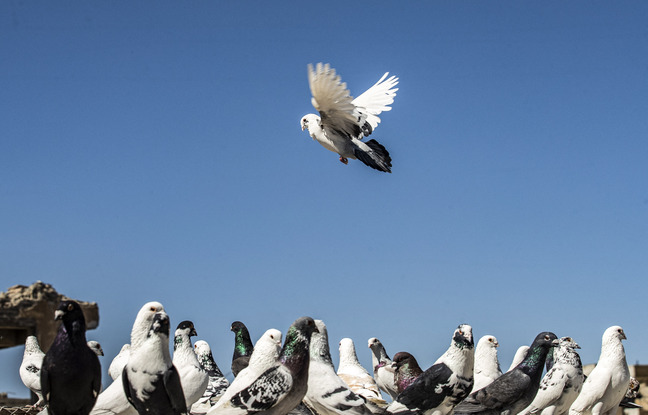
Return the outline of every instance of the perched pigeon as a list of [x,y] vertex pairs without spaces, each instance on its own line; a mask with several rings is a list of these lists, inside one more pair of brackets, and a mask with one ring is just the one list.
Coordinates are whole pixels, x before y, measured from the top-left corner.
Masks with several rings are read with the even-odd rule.
[[[207,372],[209,381],[206,390],[201,398],[197,402],[197,404],[206,404],[209,406],[213,406],[229,386],[230,382],[226,379],[214,360],[209,344],[206,341],[200,340],[195,342],[194,349],[200,366]],[[192,407],[192,413],[196,412]]]
[[566,413],[580,392],[584,381],[584,376],[580,357],[575,349],[580,349],[579,345],[569,337],[563,337],[558,341],[558,346],[553,348],[553,363],[551,369],[546,373],[541,382],[537,394],[529,406],[520,412],[520,415],[540,414],[545,415],[561,415]]
[[225,402],[223,397],[217,404],[209,410],[208,415],[223,414],[245,414],[261,412],[266,415],[284,415],[299,405],[306,392],[308,379],[309,361],[309,348],[311,333],[318,331],[311,317],[301,317],[294,322],[288,330],[283,348],[275,365],[268,369],[260,375],[247,386],[235,394]]
[[312,335],[310,346],[310,358],[308,382],[308,387],[304,401],[306,405],[319,415],[368,415],[372,413],[367,407],[364,400],[349,389],[348,385],[336,374],[330,353],[327,330],[325,324],[320,320],[315,320],[316,325],[319,332]]
[[[137,411],[127,400],[124,389],[123,382],[120,378],[121,373],[99,396],[91,413],[93,415],[136,415]],[[152,322],[156,313],[164,311],[164,307],[158,302],[148,302],[139,311],[135,319],[131,332],[131,343],[130,353],[135,352],[143,343],[147,339]]]
[[87,343],[91,350],[93,350],[97,356],[104,356],[104,353],[100,343],[98,341],[90,340],[92,341],[88,341]]
[[179,375],[172,362],[169,351],[169,338],[170,324],[168,315],[162,311],[155,314],[146,340],[133,352],[123,371],[121,378],[126,397],[140,415],[152,414],[159,415],[175,415],[186,414],[186,404]]
[[42,393],[50,415],[63,415],[72,414],[87,415],[93,407],[101,388],[101,368],[97,355],[88,346],[86,338],[86,323],[81,307],[75,301],[67,300],[61,302],[55,312],[55,320],[62,320],[56,338],[44,358],[41,370],[41,381]]
[[125,366],[128,361],[130,354],[131,345],[127,343],[123,345],[118,354],[112,361],[109,367],[108,372],[110,376],[113,380],[117,379],[121,374]]
[[410,386],[400,393],[394,402],[387,408],[387,412],[394,414],[444,415],[449,413],[463,399],[469,394],[473,384],[474,350],[474,344],[471,325],[462,324],[454,331],[450,346],[437,362],[420,375]]
[[418,378],[423,372],[413,355],[407,352],[399,352],[394,355],[393,362],[392,363],[395,369],[395,382],[398,389],[398,393],[402,392]]
[[583,384],[582,390],[570,408],[569,415],[591,414],[596,415],[608,415],[615,414],[620,403],[624,397],[628,388],[630,376],[622,340],[627,338],[621,326],[611,326],[603,333],[601,353],[597,364]]
[[376,382],[366,369],[359,363],[353,341],[349,338],[343,338],[339,343],[339,355],[340,357],[337,375],[344,380],[352,391],[368,400],[381,400],[382,396]]
[[22,381],[28,389],[29,388],[38,397],[38,401],[34,404],[34,408],[43,404],[43,397],[41,387],[41,369],[45,355],[40,348],[37,338],[33,335],[29,335],[26,340],[24,353],[22,362],[19,369],[19,374]]
[[235,342],[231,368],[234,377],[236,377],[241,370],[248,366],[249,360],[254,348],[250,336],[249,332],[245,324],[239,321],[236,321],[232,323],[230,330],[235,333]]
[[315,68],[308,64],[308,76],[313,105],[320,115],[308,114],[301,118],[302,131],[307,128],[311,137],[327,149],[339,154],[341,163],[348,164],[348,158],[358,159],[368,166],[383,172],[391,172],[391,158],[387,150],[374,139],[364,142],[360,140],[370,135],[380,122],[379,114],[383,111],[390,111],[397,90],[398,78],[384,74],[377,83],[355,99],[351,97],[346,85],[331,67],[327,64],[318,63]]
[[522,345],[517,349],[511,364],[509,368],[508,367],[507,372],[510,371],[519,365],[525,358],[530,348],[526,345]]
[[387,354],[385,349],[379,339],[373,337],[368,340],[368,346],[372,352],[372,361],[374,376],[376,382],[379,389],[385,392],[393,399],[398,395],[398,389],[395,380],[395,370],[392,365],[392,361]]
[[176,328],[174,340],[174,351],[172,361],[180,376],[182,387],[186,401],[186,407],[189,408],[205,393],[209,380],[208,373],[201,367],[193,348],[190,337],[197,335],[194,325],[191,321],[182,321]]
[[489,335],[485,335],[479,340],[475,349],[474,383],[473,392],[483,388],[502,375],[497,354],[497,348],[499,344],[495,336]]
[[529,405],[537,393],[548,351],[557,344],[557,336],[550,332],[541,332],[534,340],[524,360],[513,369],[501,376],[484,388],[472,393],[454,409],[454,415],[471,414],[489,414],[514,415]]
[[268,329],[261,337],[254,346],[254,350],[249,360],[249,365],[240,372],[233,381],[220,398],[216,406],[221,406],[237,393],[246,388],[263,373],[276,365],[282,348],[281,344],[282,334],[279,330],[273,329]]

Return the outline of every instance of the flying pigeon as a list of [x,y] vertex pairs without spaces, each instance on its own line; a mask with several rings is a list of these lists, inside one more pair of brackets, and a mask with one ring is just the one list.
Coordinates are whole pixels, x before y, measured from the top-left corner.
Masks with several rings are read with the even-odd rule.
[[245,324],[239,321],[236,321],[231,324],[230,330],[235,333],[235,342],[231,368],[234,377],[236,377],[241,370],[247,367],[249,360],[254,348],[250,336],[249,332]]
[[131,357],[124,368],[121,378],[126,397],[140,415],[152,414],[161,415],[178,415],[188,413],[179,374],[172,362],[169,351],[169,338],[170,324],[168,316],[163,310],[155,314],[147,337],[143,343],[131,353]]
[[310,346],[310,359],[308,381],[308,388],[303,402],[318,415],[371,415],[372,413],[366,405],[364,400],[349,389],[348,385],[336,374],[330,353],[327,330],[325,324],[320,320],[315,320],[316,325],[319,332],[312,335]]
[[193,322],[185,320],[179,323],[175,332],[174,341],[174,350],[172,362],[179,374],[186,402],[186,407],[189,408],[203,395],[207,387],[209,380],[209,376],[205,370],[201,367],[193,348],[190,337],[197,335]]
[[407,352],[399,352],[394,355],[392,364],[395,370],[395,382],[398,389],[398,393],[402,392],[418,378],[423,372],[413,355]]
[[[137,415],[137,411],[128,401],[125,394],[123,383],[119,375],[99,396],[91,413],[93,415]],[[131,341],[130,353],[135,352],[144,342],[148,337],[150,328],[156,313],[164,311],[164,307],[158,302],[150,302],[142,306],[137,315],[133,324],[130,337]]]
[[444,354],[429,368],[424,372],[389,405],[386,412],[394,414],[444,415],[449,413],[463,399],[470,393],[473,385],[474,345],[471,325],[462,324],[454,331],[450,346]]
[[382,396],[376,382],[366,369],[359,363],[353,341],[349,338],[343,338],[339,343],[339,355],[340,357],[337,375],[344,380],[352,391],[368,400],[382,400]]
[[288,330],[283,348],[275,365],[268,369],[251,382],[248,386],[236,393],[225,402],[223,396],[217,404],[208,411],[208,415],[225,414],[240,415],[261,412],[265,415],[284,415],[299,405],[306,392],[308,379],[309,361],[309,346],[312,333],[317,331],[314,320],[309,317],[301,317],[294,322]]
[[597,364],[583,384],[582,390],[570,408],[569,415],[591,414],[596,415],[608,415],[615,414],[619,405],[627,391],[630,379],[630,375],[622,342],[626,337],[623,329],[619,326],[613,326],[605,330],[602,339],[601,353]]
[[315,68],[309,63],[308,68],[308,78],[312,96],[312,104],[320,115],[308,114],[301,118],[302,131],[307,128],[311,137],[327,149],[339,154],[341,163],[347,164],[349,159],[357,159],[370,167],[383,172],[391,172],[391,158],[387,150],[374,139],[364,142],[360,140],[370,135],[380,122],[379,113],[390,110],[397,90],[398,78],[394,76],[387,78],[388,73],[384,74],[377,83],[355,99],[351,97],[345,83],[341,82],[341,78],[329,64],[318,63]]
[[41,381],[42,393],[50,415],[63,415],[72,414],[87,415],[93,407],[101,388],[101,368],[97,355],[88,346],[86,338],[86,325],[84,316],[81,308],[77,302],[71,300],[61,301],[55,312],[55,320],[62,320],[54,342],[44,357],[41,372]]
[[217,365],[215,361],[209,344],[203,340],[195,341],[194,348],[200,366],[207,372],[209,381],[206,390],[203,395],[192,408],[191,412],[195,413],[196,404],[205,404],[210,407],[214,405],[229,386],[230,384]]
[[474,383],[473,392],[483,388],[502,375],[497,354],[497,348],[499,344],[495,336],[489,335],[485,335],[479,340],[475,349]]
[[454,408],[454,415],[475,414],[489,414],[514,415],[529,405],[537,393],[548,351],[557,344],[557,336],[550,332],[542,332],[536,336],[524,360],[513,369],[507,372],[482,389],[472,393],[462,402]]
[[580,349],[579,345],[569,337],[563,337],[558,341],[558,346],[553,348],[553,363],[551,369],[546,373],[541,382],[537,394],[529,406],[520,412],[520,415],[540,414],[547,415],[565,415],[580,392],[584,381],[584,376],[580,357],[575,349]]
[[525,358],[529,350],[529,346],[525,345],[522,345],[517,349],[511,364],[509,368],[508,367],[507,372],[513,369],[522,362]]
[[23,359],[19,369],[19,374],[22,381],[28,389],[29,388],[38,397],[38,401],[32,406],[36,407],[42,405],[43,401],[43,397],[41,389],[41,369],[45,355],[40,348],[37,338],[33,335],[29,335],[26,339]]
[[118,354],[112,361],[110,365],[108,370],[110,377],[114,380],[118,378],[121,374],[125,365],[128,361],[130,355],[130,351],[131,345],[127,343],[123,345]]
[[395,370],[392,365],[392,361],[387,354],[385,347],[382,344],[379,339],[373,337],[368,340],[368,346],[372,352],[372,362],[374,377],[378,387],[393,399],[398,395],[398,389],[395,380]]
[[240,372],[233,381],[220,398],[216,406],[221,406],[237,393],[246,388],[262,374],[269,369],[276,365],[282,348],[281,344],[282,334],[279,330],[273,329],[268,329],[255,344],[253,352],[249,360],[249,365]]
[[97,356],[104,356],[104,353],[100,343],[98,341],[90,340],[92,341],[88,341],[87,343],[91,350],[93,350]]

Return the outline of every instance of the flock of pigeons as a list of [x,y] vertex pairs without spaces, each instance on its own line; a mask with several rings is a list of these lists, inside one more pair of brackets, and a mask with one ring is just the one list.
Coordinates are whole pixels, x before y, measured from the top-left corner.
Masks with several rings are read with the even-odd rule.
[[183,321],[176,327],[173,340],[173,357],[169,351],[170,319],[160,302],[149,302],[140,309],[133,324],[130,341],[113,360],[108,371],[114,381],[101,392],[100,346],[95,342],[87,342],[85,320],[80,306],[75,301],[62,301],[55,313],[55,319],[63,320],[56,337],[46,355],[41,351],[34,336],[28,337],[20,370],[21,380],[40,398],[36,405],[44,404],[41,414],[62,415],[167,415],[192,414],[225,415],[261,414],[274,415],[458,415],[486,414],[519,415],[614,415],[620,405],[634,406],[628,398],[635,397],[639,385],[630,375],[622,342],[626,337],[622,327],[612,326],[603,333],[600,360],[588,377],[584,376],[576,342],[569,337],[558,338],[551,332],[539,333],[530,346],[521,348],[509,370],[502,374],[497,356],[498,339],[491,335],[483,336],[475,347],[471,326],[463,323],[453,332],[448,350],[426,370],[422,370],[414,357],[406,352],[398,352],[392,361],[378,338],[369,338],[368,345],[372,353],[373,375],[359,363],[352,339],[342,339],[339,344],[339,364],[336,371],[331,355],[326,327],[322,321],[306,317],[299,318],[289,327],[282,347],[282,332],[269,328],[254,345],[246,326],[238,321],[230,326],[235,335],[235,345],[231,367],[235,377],[230,384],[213,359],[209,345],[204,340],[193,343],[190,338],[197,335],[193,322]]

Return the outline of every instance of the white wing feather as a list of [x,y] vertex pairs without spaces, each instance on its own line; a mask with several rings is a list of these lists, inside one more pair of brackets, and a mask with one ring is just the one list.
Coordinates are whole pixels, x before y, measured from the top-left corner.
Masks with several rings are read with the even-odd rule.
[[360,112],[367,115],[366,119],[375,130],[381,119],[377,115],[384,111],[391,111],[390,105],[393,103],[398,88],[394,88],[398,84],[399,78],[392,76],[386,79],[389,73],[387,72],[370,88],[351,102],[357,107]]

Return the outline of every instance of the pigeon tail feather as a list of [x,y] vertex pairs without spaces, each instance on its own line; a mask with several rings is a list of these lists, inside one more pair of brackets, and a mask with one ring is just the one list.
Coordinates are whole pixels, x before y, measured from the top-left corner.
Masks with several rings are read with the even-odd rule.
[[380,171],[391,173],[391,157],[383,145],[374,139],[372,139],[362,144],[365,144],[370,148],[366,151],[359,147],[354,150],[354,154],[356,158],[368,166]]

